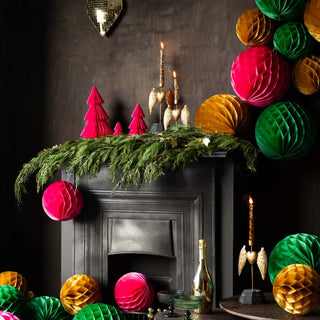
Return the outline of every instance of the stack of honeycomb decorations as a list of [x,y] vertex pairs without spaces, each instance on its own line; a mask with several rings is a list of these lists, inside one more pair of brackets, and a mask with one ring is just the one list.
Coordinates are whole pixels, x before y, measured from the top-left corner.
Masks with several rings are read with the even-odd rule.
[[126,320],[125,316],[124,315],[121,310],[118,309],[113,306],[101,303],[96,303],[87,306],[80,310],[73,318],[73,320]]
[[257,6],[264,14],[272,19],[279,21],[286,21],[295,20],[299,18],[302,14],[305,8],[306,0],[288,0],[284,1],[274,0],[255,0]]
[[320,42],[320,7],[319,0],[307,0],[307,2],[304,13],[303,17],[305,26],[306,26],[309,32],[313,38]]
[[44,296],[40,296],[33,299],[27,303],[24,309],[23,318],[25,320],[48,320],[46,319],[55,320],[71,320],[73,316],[66,312],[61,303],[59,299],[55,297]]
[[273,38],[275,30],[275,24],[273,20],[263,14],[258,8],[254,8],[246,11],[239,17],[236,26],[236,33],[240,41],[245,45],[249,47],[261,46],[265,46],[270,44]]
[[5,271],[0,273],[0,286],[3,285],[9,285],[14,287],[20,290],[24,295],[26,298],[28,295],[28,285],[26,280],[24,276],[23,276],[17,272],[13,271]]
[[305,95],[311,95],[315,93],[319,90],[320,86],[320,58],[313,55],[310,55],[306,57],[297,61],[293,67],[292,72],[292,82],[296,89],[301,93]]
[[91,277],[86,275],[81,274],[77,274],[70,277],[63,285],[60,291],[60,300],[64,308],[69,314],[74,315],[80,310],[86,306],[91,304],[100,302],[102,297],[100,287],[98,283]]
[[320,276],[314,269],[307,265],[301,264],[292,264],[282,269],[275,278],[273,286],[273,294],[274,298],[280,307],[289,313],[302,315],[310,312],[320,304]]
[[312,116],[295,102],[285,101],[287,102],[278,102],[266,108],[260,115],[257,120],[255,128],[255,135],[257,143],[263,154],[270,159],[279,159],[288,160],[300,158],[307,154],[313,146],[316,134],[315,122]]
[[9,312],[20,317],[20,315],[23,310],[24,306],[26,302],[25,298],[22,292],[18,289],[12,286],[8,285],[4,285],[0,286],[0,310]]
[[251,122],[251,115],[248,106],[236,96],[229,94],[217,94],[204,101],[197,110],[194,122],[195,126],[203,127],[207,134],[222,133],[241,136],[246,135],[249,130]]
[[276,31],[274,35],[273,42],[274,48],[284,56],[289,59],[296,60],[304,57],[311,53],[313,46],[314,41],[307,30],[303,23],[291,21],[281,25]]

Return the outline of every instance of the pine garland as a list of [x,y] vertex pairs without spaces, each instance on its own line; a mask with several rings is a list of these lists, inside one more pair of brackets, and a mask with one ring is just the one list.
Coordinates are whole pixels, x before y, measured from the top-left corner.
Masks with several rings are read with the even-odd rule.
[[86,175],[93,177],[98,173],[103,164],[107,162],[111,171],[112,182],[116,182],[118,169],[120,169],[120,179],[115,183],[114,191],[120,188],[128,188],[131,184],[140,187],[143,182],[151,183],[170,170],[183,169],[191,163],[197,161],[201,155],[218,151],[225,151],[230,152],[238,150],[242,152],[249,170],[255,171],[255,163],[257,158],[258,150],[248,141],[229,135],[218,133],[207,135],[202,128],[179,126],[173,126],[161,133],[149,133],[139,136],[122,135],[118,136],[104,136],[94,139],[67,141],[63,144],[49,149],[45,149],[23,166],[15,182],[14,190],[16,199],[20,206],[22,202],[22,194],[27,192],[25,185],[32,175],[36,174],[37,193],[39,192],[58,170],[65,166],[68,172],[75,169],[77,183],[81,176]]

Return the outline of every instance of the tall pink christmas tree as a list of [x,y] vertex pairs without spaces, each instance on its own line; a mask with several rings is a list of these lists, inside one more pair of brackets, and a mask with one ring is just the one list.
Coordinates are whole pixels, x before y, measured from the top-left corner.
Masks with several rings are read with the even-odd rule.
[[133,119],[128,128],[130,129],[128,135],[137,135],[135,134],[141,135],[145,133],[146,133],[147,126],[143,119],[145,116],[145,115],[142,110],[140,104],[137,104],[131,116]]
[[95,86],[93,86],[92,90],[86,104],[90,105],[90,106],[84,118],[87,123],[81,133],[81,135],[84,139],[91,138],[96,138],[100,136],[111,135],[113,134],[113,131],[109,125],[106,120],[110,118],[109,117],[101,105],[104,101]]
[[116,126],[115,126],[113,135],[123,135],[123,130],[121,125],[120,122],[117,122]]

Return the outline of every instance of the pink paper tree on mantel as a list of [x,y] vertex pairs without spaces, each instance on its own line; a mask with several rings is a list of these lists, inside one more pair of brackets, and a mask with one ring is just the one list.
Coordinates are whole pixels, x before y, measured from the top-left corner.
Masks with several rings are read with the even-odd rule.
[[104,101],[95,86],[93,86],[92,90],[86,104],[90,105],[90,106],[84,118],[87,123],[81,133],[81,135],[84,139],[91,138],[96,138],[102,136],[108,135],[112,135],[113,131],[109,125],[106,120],[110,118],[109,117],[101,105]]
[[146,133],[147,126],[143,119],[145,116],[145,115],[142,110],[140,104],[137,104],[131,116],[133,119],[128,128],[130,129],[128,135],[141,135],[145,133]]
[[117,122],[116,126],[115,126],[113,135],[123,135],[123,130],[121,125],[120,122]]

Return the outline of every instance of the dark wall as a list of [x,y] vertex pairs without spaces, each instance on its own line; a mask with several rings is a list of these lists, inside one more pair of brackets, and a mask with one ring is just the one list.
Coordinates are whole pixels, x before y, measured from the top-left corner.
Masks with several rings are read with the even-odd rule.
[[[238,39],[235,32],[235,24],[241,13],[256,6],[254,0],[230,0],[226,1],[194,0],[173,1],[163,0],[137,0],[125,1],[125,10],[109,37],[101,37],[89,21],[85,9],[85,1],[66,0],[29,1],[5,0],[1,9],[3,28],[3,53],[5,59],[1,61],[2,81],[2,141],[4,145],[1,161],[4,174],[1,185],[1,218],[5,236],[1,246],[9,259],[1,262],[1,269],[17,269],[31,279],[35,290],[45,294],[58,295],[60,287],[60,224],[48,220],[41,209],[40,197],[31,184],[23,213],[17,211],[12,193],[12,184],[22,165],[43,148],[78,138],[84,126],[83,118],[88,108],[86,101],[93,85],[97,87],[105,102],[103,106],[110,117],[109,123],[112,127],[120,120],[125,132],[131,120],[130,116],[136,104],[140,103],[146,115],[145,120],[149,127],[158,119],[157,112],[148,115],[148,96],[151,89],[157,86],[159,75],[159,41],[165,42],[165,90],[173,86],[171,71],[177,70],[181,100],[190,107],[192,123],[200,103],[216,93],[234,93],[230,84],[230,70],[233,60],[246,48]],[[320,234],[318,209],[320,205],[319,188],[320,170],[317,164],[319,144],[318,138],[315,147],[304,159],[287,162],[275,162],[260,156],[257,174],[252,174],[240,167],[237,172],[238,187],[236,191],[236,203],[238,210],[237,222],[239,249],[247,240],[247,205],[243,199],[248,192],[256,199],[255,210],[257,249],[263,244],[268,254],[279,240],[290,233],[303,232]],[[313,112],[319,125],[319,93],[311,97],[302,97],[291,89],[289,94]],[[251,107],[255,118],[262,110]]]

